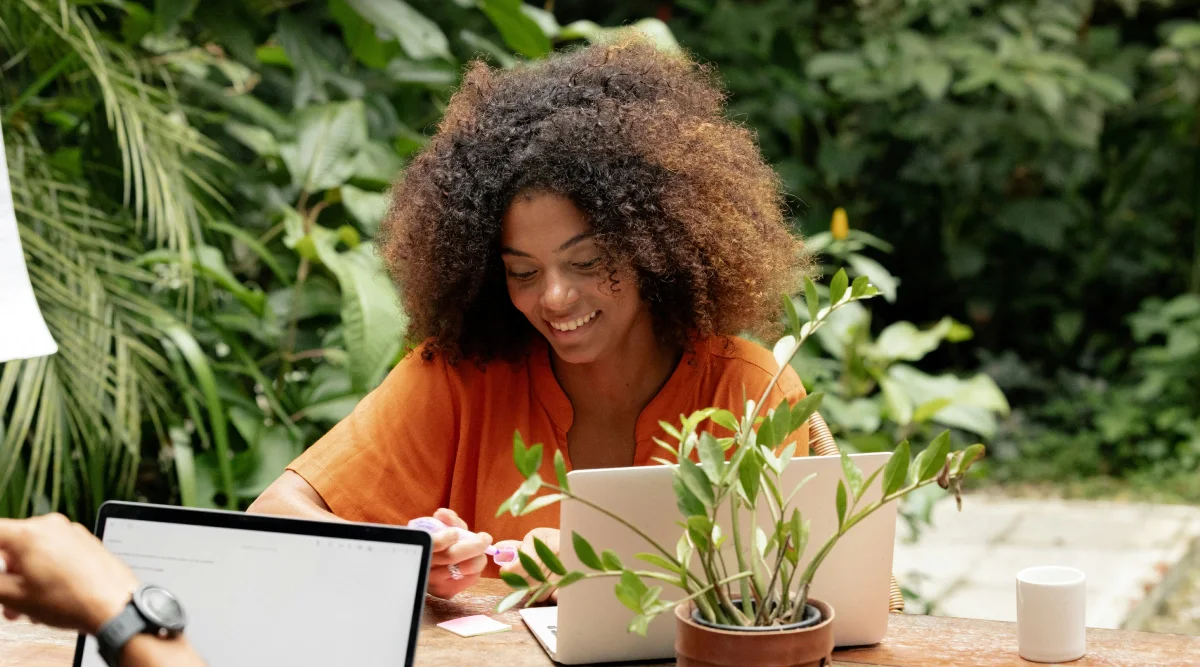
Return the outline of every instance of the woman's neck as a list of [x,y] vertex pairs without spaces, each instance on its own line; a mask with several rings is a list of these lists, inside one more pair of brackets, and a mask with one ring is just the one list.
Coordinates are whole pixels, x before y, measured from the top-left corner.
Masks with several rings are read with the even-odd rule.
[[624,346],[609,357],[585,364],[570,364],[562,362],[552,352],[551,361],[555,376],[576,411],[582,409],[640,413],[664,386],[679,362],[682,350],[658,340],[651,327],[639,327],[634,330]]

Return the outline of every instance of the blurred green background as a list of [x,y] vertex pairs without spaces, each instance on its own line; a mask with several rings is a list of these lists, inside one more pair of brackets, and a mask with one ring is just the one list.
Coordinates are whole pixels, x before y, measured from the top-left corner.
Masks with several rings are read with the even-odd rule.
[[51,357],[7,363],[0,372],[0,516],[60,511],[87,522],[106,498],[243,508],[300,452],[351,409],[404,352],[404,317],[370,244],[385,206],[385,190],[433,130],[466,62],[478,56],[501,68],[587,42],[622,24],[646,31],[665,49],[683,48],[717,68],[730,94],[729,114],[757,131],[763,152],[785,180],[794,226],[821,255],[822,269],[869,276],[887,297],[843,312],[795,364],[807,384],[828,393],[823,412],[843,446],[874,451],[951,426],[956,439],[990,445],[980,483],[1072,495],[1128,495],[1171,501],[1200,501],[1200,8],[1184,0],[812,0],[615,2],[483,0],[7,0],[0,4],[0,111],[20,233],[35,292],[61,352]]

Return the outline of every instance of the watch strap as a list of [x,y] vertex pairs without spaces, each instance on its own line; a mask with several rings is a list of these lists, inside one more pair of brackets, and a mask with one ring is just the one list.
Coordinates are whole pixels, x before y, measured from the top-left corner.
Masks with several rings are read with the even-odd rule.
[[96,636],[100,655],[109,667],[118,667],[120,654],[125,645],[133,638],[147,629],[148,623],[131,600],[118,615],[106,623],[97,631]]

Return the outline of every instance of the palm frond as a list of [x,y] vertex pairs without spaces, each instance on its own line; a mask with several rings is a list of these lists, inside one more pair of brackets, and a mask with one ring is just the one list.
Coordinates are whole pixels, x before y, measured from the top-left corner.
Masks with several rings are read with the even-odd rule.
[[192,194],[197,190],[213,195],[220,191],[202,171],[189,167],[190,160],[201,159],[225,163],[212,142],[191,126],[167,89],[151,85],[146,79],[147,65],[137,59],[128,47],[110,39],[97,28],[88,14],[73,5],[52,0],[21,0],[24,6],[57,40],[56,45],[44,39],[40,47],[60,55],[73,54],[84,64],[103,101],[106,122],[115,135],[121,156],[123,179],[123,198],[157,245],[176,249],[186,258],[200,233],[199,216],[202,209]]
[[119,243],[137,225],[133,220],[110,216],[88,205],[86,189],[56,181],[48,160],[31,138],[12,131],[6,135],[15,212],[31,280],[46,322],[59,345],[59,353],[45,358],[7,363],[0,375],[0,406],[6,407],[0,462],[0,488],[6,489],[6,509],[20,516],[39,506],[65,509],[73,515],[93,513],[104,498],[129,497],[133,489],[145,424],[157,405],[147,398],[166,393],[161,372],[170,365],[153,344],[155,337],[147,317],[164,314],[146,295],[155,276],[124,262],[133,252]]

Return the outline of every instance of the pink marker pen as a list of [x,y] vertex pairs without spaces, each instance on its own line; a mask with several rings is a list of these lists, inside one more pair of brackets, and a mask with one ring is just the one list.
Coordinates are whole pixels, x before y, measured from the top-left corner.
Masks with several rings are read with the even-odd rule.
[[[459,532],[460,539],[473,537],[474,533],[460,528],[447,526],[438,519],[431,517],[419,517],[408,522],[408,527],[425,531],[434,534],[450,528]],[[486,549],[485,554],[491,556],[495,564],[499,565],[509,563],[517,559],[517,550],[512,547],[497,547],[493,545]]]

